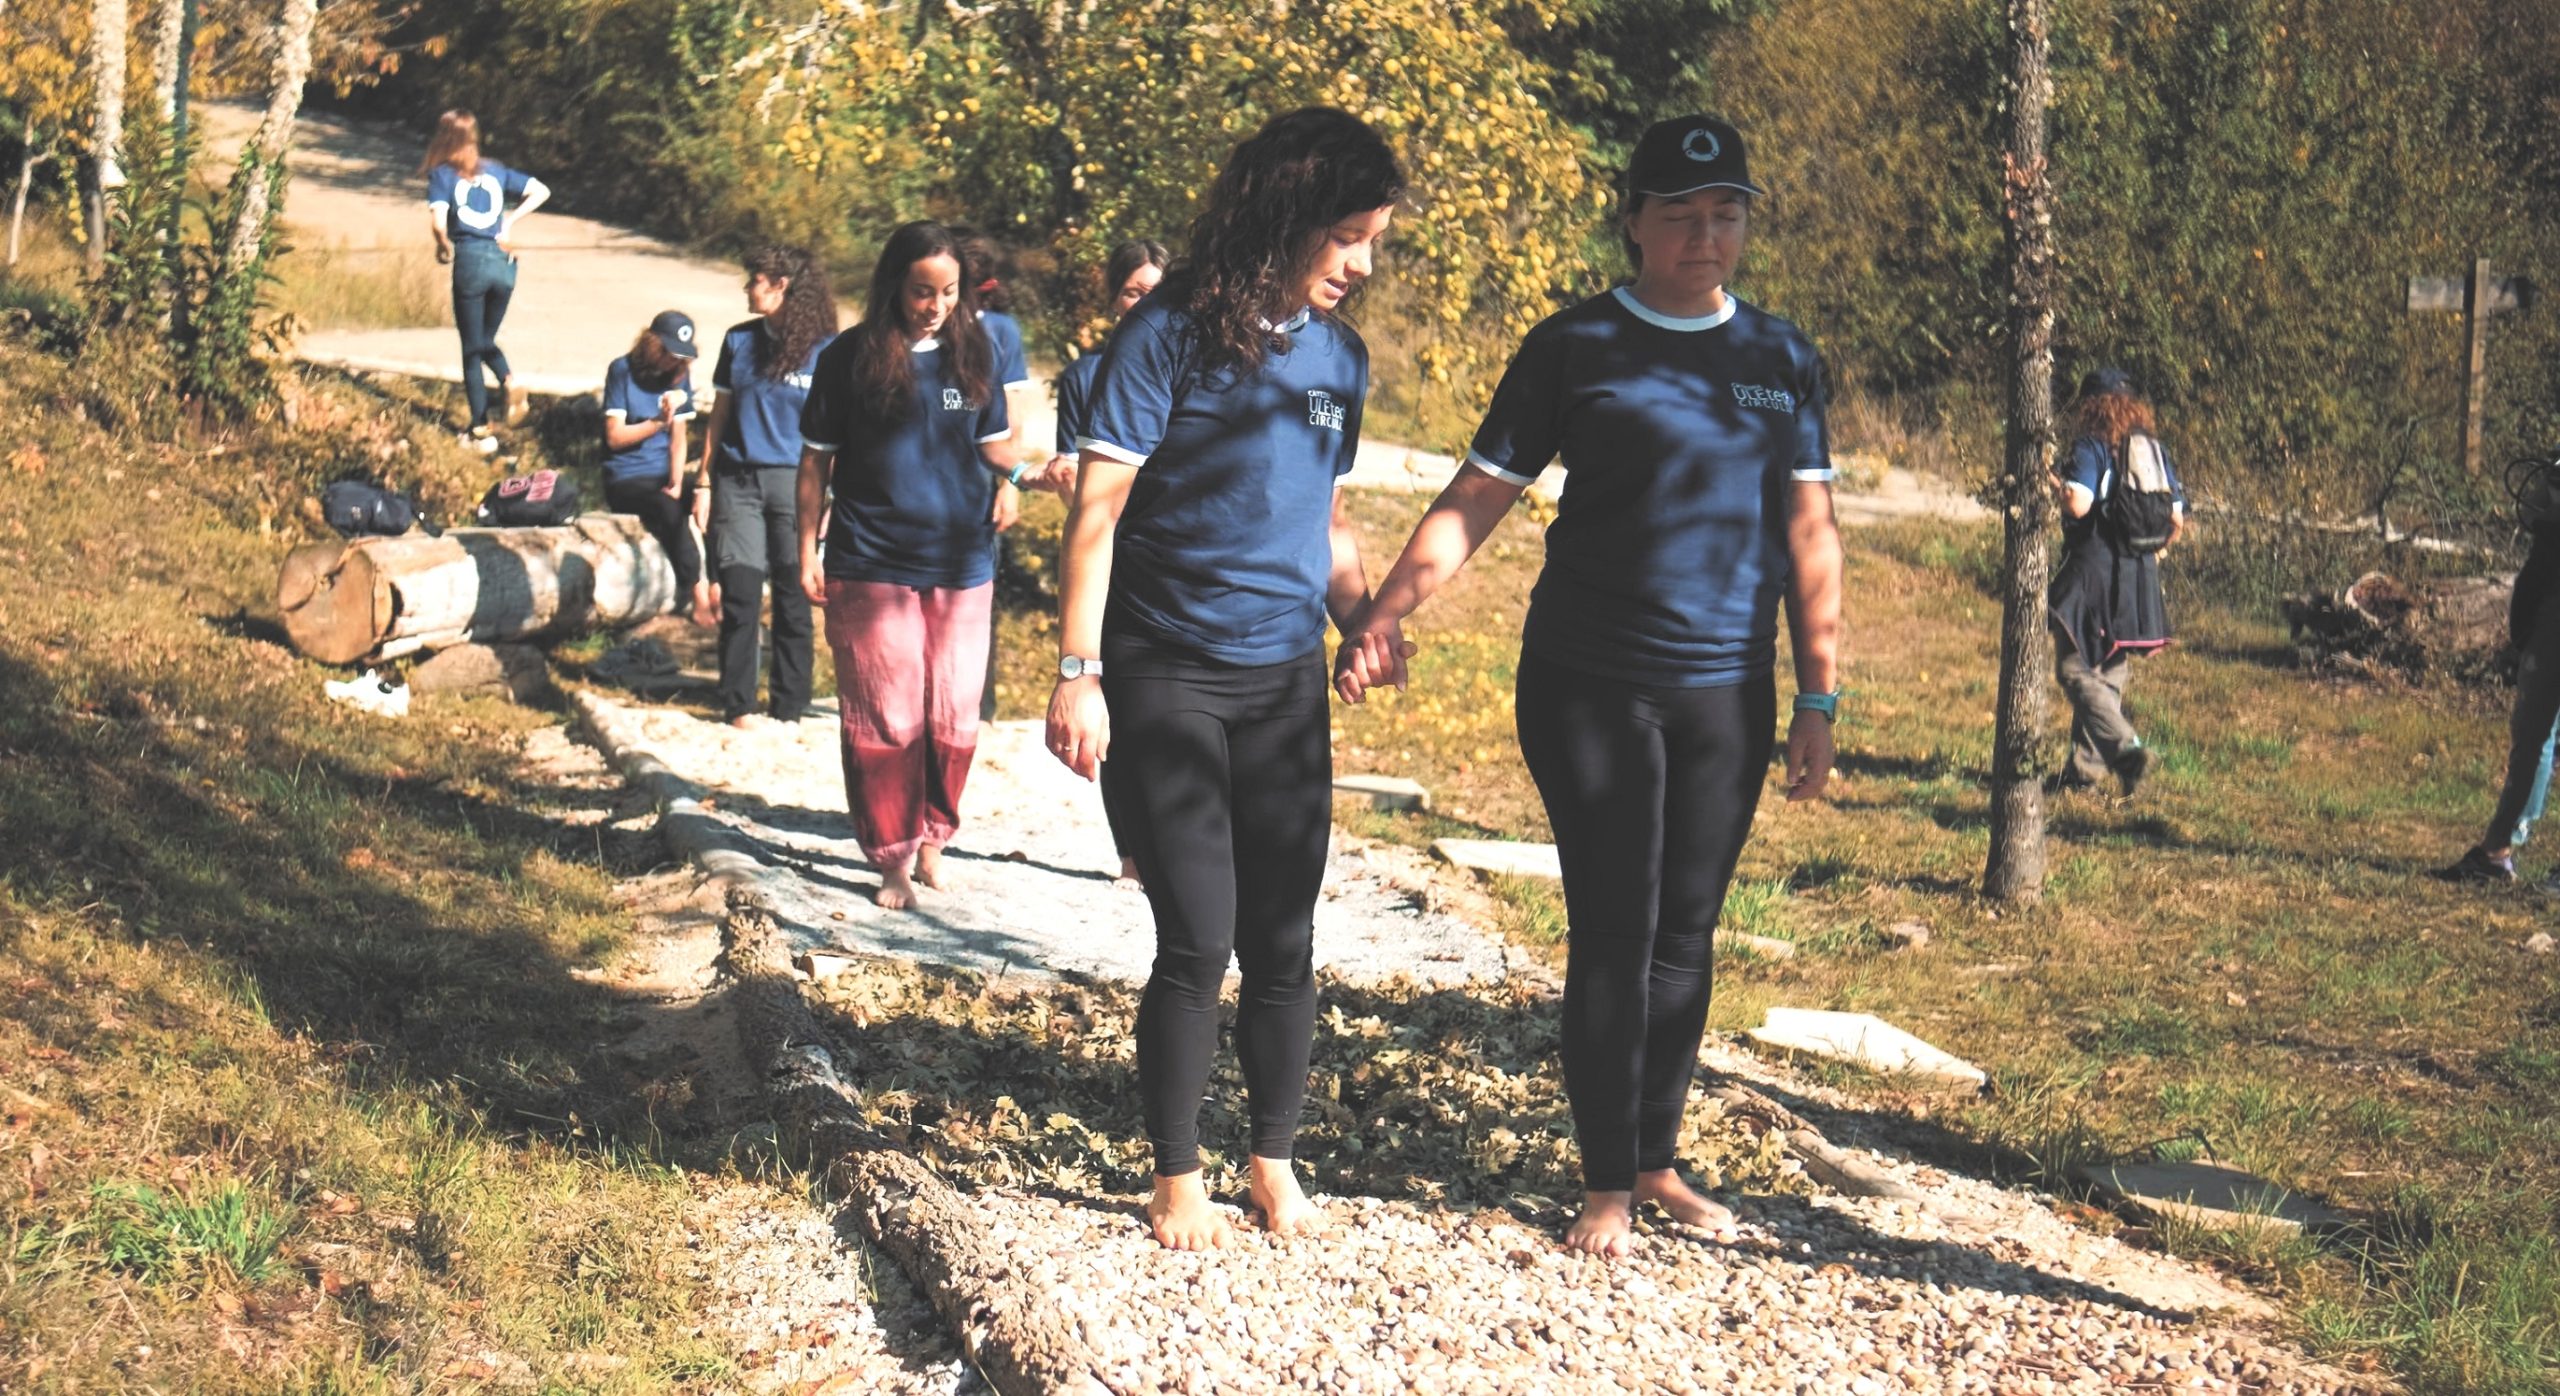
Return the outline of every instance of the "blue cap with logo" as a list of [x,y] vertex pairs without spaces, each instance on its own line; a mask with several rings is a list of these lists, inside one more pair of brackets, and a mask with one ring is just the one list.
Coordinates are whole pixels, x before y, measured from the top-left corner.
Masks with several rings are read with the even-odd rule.
[[2136,394],[2137,387],[2131,375],[2120,367],[2105,366],[2088,373],[2081,382],[2079,396],[2085,398],[2109,394]]
[[669,353],[680,359],[692,359],[698,356],[695,327],[691,319],[679,310],[665,310],[656,315],[649,327],[658,337]]
[[1633,193],[1668,198],[1710,188],[1731,188],[1754,196],[1766,192],[1749,178],[1742,136],[1732,124],[1710,117],[1695,115],[1658,122],[1647,130],[1636,144],[1627,173],[1627,189]]

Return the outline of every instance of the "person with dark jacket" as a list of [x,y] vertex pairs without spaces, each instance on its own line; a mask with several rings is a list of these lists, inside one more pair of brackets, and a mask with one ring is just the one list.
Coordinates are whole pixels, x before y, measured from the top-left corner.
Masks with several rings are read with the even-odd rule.
[[2186,528],[2186,500],[2165,446],[2157,439],[2153,408],[2122,369],[2108,368],[2091,373],[2080,386],[2076,430],[2066,471],[2056,482],[2064,517],[2064,551],[2049,592],[2049,614],[2056,638],[2056,675],[2074,709],[2069,764],[2054,782],[2062,790],[2090,790],[2112,774],[2130,799],[2150,772],[2154,758],[2124,714],[2123,699],[2132,657],[2163,649],[2172,639],[2157,564],[2160,550],[2130,546],[2108,522],[2108,506],[2120,492],[2143,488],[2165,489],[2176,502],[2166,539],[2172,545]]
[[2560,586],[2560,517],[2542,517],[2533,522],[2528,559],[2515,580],[2511,596],[2509,645],[2518,652],[2515,696],[2510,721],[2510,752],[2498,802],[2480,841],[2436,876],[2454,882],[2512,883],[2516,878],[2512,854],[2526,840],[2529,824],[2540,812],[2550,779],[2555,729],[2560,727],[2560,605],[2551,604]]

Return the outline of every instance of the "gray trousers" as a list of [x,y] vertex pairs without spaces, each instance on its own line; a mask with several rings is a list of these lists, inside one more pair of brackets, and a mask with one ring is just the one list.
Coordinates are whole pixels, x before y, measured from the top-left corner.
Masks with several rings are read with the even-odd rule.
[[2073,780],[2098,782],[2112,775],[2112,762],[2142,743],[2123,711],[2123,698],[2130,667],[2130,655],[2119,653],[2103,666],[2091,667],[2067,637],[2056,633],[2056,675],[2073,708],[2069,773]]
[[749,470],[722,468],[714,481],[711,516],[712,574],[721,586],[719,704],[728,719],[756,710],[763,594],[769,581],[772,595],[772,642],[767,712],[786,721],[798,718],[812,696],[813,617],[800,580],[796,514],[797,466],[764,466]]

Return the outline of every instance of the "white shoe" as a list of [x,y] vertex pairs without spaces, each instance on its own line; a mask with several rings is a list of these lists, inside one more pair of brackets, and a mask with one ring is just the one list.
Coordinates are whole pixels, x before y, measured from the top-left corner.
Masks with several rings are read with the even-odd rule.
[[329,698],[384,717],[402,718],[408,715],[411,693],[407,684],[393,685],[382,680],[376,671],[369,669],[355,679],[326,682],[323,690]]
[[484,456],[494,455],[499,448],[498,439],[484,430],[460,432],[458,439],[460,445],[467,451]]

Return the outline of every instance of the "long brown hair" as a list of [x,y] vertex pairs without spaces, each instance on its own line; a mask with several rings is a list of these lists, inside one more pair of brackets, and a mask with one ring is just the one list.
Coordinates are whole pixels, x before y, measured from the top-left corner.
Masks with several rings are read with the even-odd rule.
[[644,329],[635,340],[626,358],[634,385],[650,392],[665,392],[685,376],[689,362],[669,351],[655,330]]
[[2132,433],[2156,435],[2154,410],[2147,400],[2134,393],[2125,391],[2103,391],[2083,397],[2078,405],[2076,435],[2096,439],[2114,450],[2121,451]]
[[442,113],[418,170],[422,176],[439,167],[449,165],[465,178],[476,176],[480,167],[479,134],[476,118],[470,110],[456,107]]
[[1338,109],[1311,106],[1273,118],[1234,150],[1213,184],[1190,230],[1189,257],[1169,274],[1157,293],[1189,314],[1204,368],[1257,371],[1273,345],[1268,316],[1290,314],[1296,307],[1284,304],[1327,230],[1342,218],[1396,203],[1406,194],[1406,181],[1386,141],[1364,121]]
[[777,383],[799,372],[814,348],[838,331],[838,312],[825,271],[809,251],[798,247],[768,246],[751,253],[742,263],[749,276],[785,283],[784,300],[778,311],[760,320],[757,340],[758,374]]
[[[850,372],[857,402],[878,420],[901,421],[912,411],[916,387],[915,371],[903,309],[903,287],[915,263],[937,256],[951,256],[956,264],[962,262],[958,241],[946,227],[930,220],[918,220],[897,227],[886,241],[870,280],[864,320],[845,334],[854,341]],[[991,346],[980,320],[976,295],[964,269],[959,279],[958,300],[939,333],[950,371],[965,402],[974,409],[988,403],[993,375]]]

